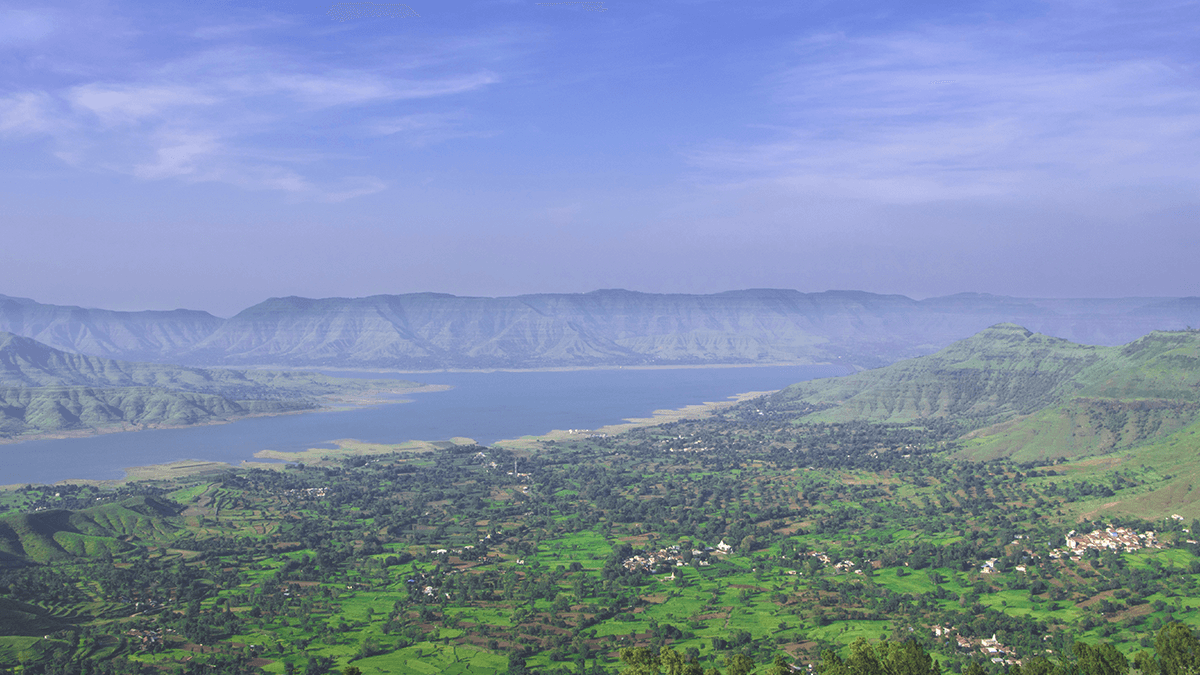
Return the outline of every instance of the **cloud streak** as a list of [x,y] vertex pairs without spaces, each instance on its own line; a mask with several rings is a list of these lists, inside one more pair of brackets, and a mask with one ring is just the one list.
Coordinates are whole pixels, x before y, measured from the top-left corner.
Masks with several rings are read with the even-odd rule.
[[706,180],[729,184],[774,185],[778,190],[834,198],[908,204],[950,200],[1042,195],[1067,191],[1083,196],[1105,188],[1173,184],[1180,189],[1200,187],[1193,160],[1200,154],[1200,96],[1188,72],[1162,55],[1128,55],[1114,60],[1052,47],[1032,51],[1017,38],[1024,26],[1001,30],[991,27],[944,26],[878,35],[822,34],[795,43],[792,55],[793,65],[772,75],[765,83],[784,121],[758,130],[767,140],[715,142],[699,148],[688,156]]
[[[379,66],[353,63],[325,64],[312,57],[298,58],[296,51],[229,43],[213,45],[208,40],[225,35],[240,37],[256,29],[250,26],[244,31],[203,31],[205,41],[198,51],[143,61],[121,73],[109,72],[53,87],[29,87],[0,92],[0,139],[48,138],[53,154],[78,169],[118,173],[146,180],[174,180],[227,183],[247,189],[281,191],[303,199],[341,201],[383,190],[387,183],[374,176],[328,176],[335,169],[323,164],[326,142],[314,144],[305,138],[319,133],[324,139],[375,134],[362,118],[409,103],[471,94],[499,82],[497,74],[481,68],[404,68],[400,75]],[[440,136],[418,128],[420,144],[436,142]],[[281,130],[296,129],[289,144]],[[404,135],[402,124],[390,133]],[[25,22],[36,28],[43,25],[31,19]],[[274,26],[279,22],[260,22],[260,26]]]

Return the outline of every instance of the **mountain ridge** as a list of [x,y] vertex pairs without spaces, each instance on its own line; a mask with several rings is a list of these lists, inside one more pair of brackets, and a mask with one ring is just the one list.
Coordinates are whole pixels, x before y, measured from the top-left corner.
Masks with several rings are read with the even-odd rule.
[[223,319],[199,310],[178,309],[165,311],[153,310],[130,312],[44,304],[29,299],[0,295],[0,330],[31,338],[60,349],[99,356],[120,356],[126,360],[163,361],[209,334],[219,326]]
[[967,293],[916,300],[900,295],[841,290],[808,293],[787,289],[742,289],[709,294],[660,294],[607,288],[587,293],[544,293],[492,298],[429,292],[349,298],[307,298],[296,296],[269,298],[225,319],[188,309],[168,312],[126,312],[40,304],[31,300],[0,296],[0,328],[65,351],[124,360],[213,366],[260,366],[366,368],[409,370],[743,364],[770,363],[836,363],[867,369],[926,354],[997,323],[1015,322],[1042,333],[1078,342],[1107,345],[1124,344],[1155,329],[1175,329],[1200,323],[1200,298],[1039,299]]

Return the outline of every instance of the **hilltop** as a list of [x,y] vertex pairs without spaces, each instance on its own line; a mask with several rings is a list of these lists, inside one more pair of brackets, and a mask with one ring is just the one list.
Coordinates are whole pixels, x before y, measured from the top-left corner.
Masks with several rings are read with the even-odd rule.
[[63,352],[31,339],[0,332],[0,438],[29,437],[33,435],[77,430],[195,424],[257,414],[269,414],[316,409],[324,398],[362,394],[370,391],[411,389],[418,384],[405,381],[370,381],[333,378],[313,373],[257,371],[212,370],[148,363],[136,363]]
[[1113,347],[1082,345],[1032,332],[1015,324],[999,324],[930,355],[839,378],[798,383],[763,399],[761,405],[777,411],[795,410],[805,422],[839,422],[860,421],[901,423],[935,419],[949,421],[965,434],[970,455],[981,460],[1013,455],[1020,459],[1049,458],[1101,453],[1135,446],[1150,439],[1163,437],[1192,423],[1200,413],[1200,331],[1153,332],[1126,345]]
[[147,543],[170,537],[181,529],[182,519],[178,517],[181,510],[178,506],[156,497],[136,496],[124,500],[75,511],[57,509],[28,513],[18,513],[0,516],[0,563],[16,561],[48,562],[73,558],[112,554],[133,550],[134,542]]
[[949,418],[977,426],[1037,411],[1060,399],[1073,385],[1073,378],[1105,356],[1108,348],[1082,345],[1036,333],[1014,324],[999,324],[932,354],[836,379],[823,379],[795,384],[768,398],[773,407],[787,407],[798,403],[830,407],[814,416],[827,420],[862,420],[900,422],[929,417]]
[[840,363],[860,368],[871,368],[929,353],[999,322],[1015,322],[1049,335],[1092,344],[1120,345],[1156,329],[1175,329],[1200,323],[1200,298],[1142,298],[1055,300],[964,294],[922,300],[856,291],[803,292],[777,289],[752,289],[703,295],[642,293],[617,289],[578,294],[540,294],[493,298],[424,293],[347,298],[271,298],[225,320],[199,311],[123,312],[41,304],[31,300],[0,296],[0,328],[65,351],[127,360],[233,366],[303,366],[385,368],[406,370],[793,363]]

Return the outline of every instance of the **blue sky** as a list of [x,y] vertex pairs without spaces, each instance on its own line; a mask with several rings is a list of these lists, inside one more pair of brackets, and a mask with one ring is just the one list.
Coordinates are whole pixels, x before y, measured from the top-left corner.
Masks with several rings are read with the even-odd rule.
[[0,292],[50,302],[127,309],[191,307],[228,315],[272,295],[345,296],[426,291],[490,296],[619,287],[656,292],[713,292],[737,288],[858,289],[922,297],[965,291],[1057,297],[1197,294],[1195,262],[1200,249],[1200,84],[1197,3],[1018,2],[994,3],[607,1],[586,5],[507,1],[407,3],[416,16],[335,18],[332,2],[0,3]]

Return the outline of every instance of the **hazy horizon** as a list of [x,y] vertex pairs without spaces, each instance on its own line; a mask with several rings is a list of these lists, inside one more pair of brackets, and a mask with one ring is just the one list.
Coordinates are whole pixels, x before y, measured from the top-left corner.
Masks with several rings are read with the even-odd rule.
[[1085,300],[1143,300],[1192,298],[1200,296],[1073,296],[1010,296],[971,291],[917,297],[898,293],[877,293],[860,289],[827,289],[819,291],[805,291],[797,289],[771,288],[751,288],[729,289],[707,293],[662,293],[621,288],[608,288],[586,291],[557,293],[553,291],[502,295],[464,294],[436,291],[411,291],[404,293],[372,293],[355,296],[309,296],[289,295],[265,297],[225,313],[214,312],[203,307],[173,306],[152,307],[148,306],[86,305],[74,302],[47,302],[39,299],[0,292],[0,296],[31,300],[40,304],[126,312],[192,310],[203,311],[225,320],[244,310],[270,300],[277,300],[289,298],[300,298],[310,300],[345,299],[351,300],[371,297],[418,294],[447,295],[463,298],[506,298],[533,295],[579,295],[609,291],[620,291],[652,295],[712,295],[724,293],[751,291],[794,291],[807,294],[864,292],[884,296],[889,295],[902,296],[917,301],[961,295],[1004,297],[1029,300],[1058,301]]
[[0,171],[5,245],[0,252],[0,293],[44,302],[116,309],[199,308],[224,317],[271,296],[345,297],[430,291],[490,297],[622,287],[645,292],[710,293],[742,288],[849,289],[922,298],[970,291],[1020,297],[1178,297],[1196,294],[1192,266],[1200,247],[1195,218],[1200,192],[1200,97],[1195,68],[1200,6],[1165,3],[992,3],[904,6],[878,2],[734,4],[691,0],[580,5],[491,0],[408,4],[411,11],[354,17],[315,0],[142,4],[121,0],[54,1],[0,9]]

